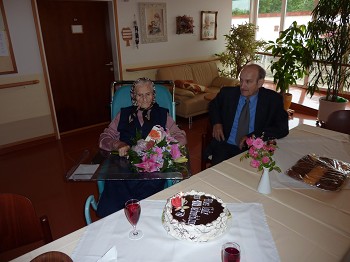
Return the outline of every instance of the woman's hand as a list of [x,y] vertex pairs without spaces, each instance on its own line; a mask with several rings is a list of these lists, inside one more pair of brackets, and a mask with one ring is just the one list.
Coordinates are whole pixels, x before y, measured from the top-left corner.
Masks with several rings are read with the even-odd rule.
[[119,147],[118,150],[119,156],[126,156],[130,148],[130,146],[128,145],[124,145],[126,146]]
[[119,156],[126,156],[128,152],[128,151],[130,148],[130,146],[124,142],[120,141],[115,141],[113,145],[113,148],[118,151]]

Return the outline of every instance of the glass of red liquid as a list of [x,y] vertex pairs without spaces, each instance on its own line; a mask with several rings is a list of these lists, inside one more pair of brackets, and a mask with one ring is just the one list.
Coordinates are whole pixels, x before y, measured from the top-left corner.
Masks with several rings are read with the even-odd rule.
[[129,234],[129,239],[136,240],[142,238],[143,234],[144,233],[140,230],[138,230],[137,231],[136,226],[140,217],[141,211],[140,201],[136,199],[129,199],[125,204],[124,212],[128,220],[133,227],[133,229]]
[[222,247],[221,254],[222,258],[222,262],[240,262],[240,248],[238,244],[234,242],[226,242]]

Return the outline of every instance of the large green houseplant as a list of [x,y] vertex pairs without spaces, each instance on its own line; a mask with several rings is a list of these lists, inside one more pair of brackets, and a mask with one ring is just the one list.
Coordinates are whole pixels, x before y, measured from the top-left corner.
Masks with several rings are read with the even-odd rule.
[[265,41],[261,40],[255,40],[255,36],[256,26],[250,23],[246,23],[237,26],[233,25],[230,30],[229,34],[224,35],[226,42],[226,49],[223,53],[215,54],[219,59],[224,69],[219,69],[221,75],[224,76],[238,79],[239,74],[243,67],[250,62],[253,61],[259,60],[259,56],[255,53],[265,46]]
[[[350,63],[349,59],[350,49],[350,0],[320,0],[312,12],[313,20],[308,25],[308,37],[311,44],[309,49],[315,61],[316,61],[310,70],[310,80],[307,91],[311,96],[323,86],[327,88],[326,96],[320,100],[320,106],[322,101],[341,102],[346,102],[346,100],[339,97],[342,92],[350,90]],[[320,107],[318,118],[322,121],[326,121],[330,112],[323,113]],[[345,108],[345,103],[341,103],[341,107],[337,106],[334,110]]]
[[278,91],[284,96],[284,106],[285,110],[288,110],[292,101],[292,95],[289,91],[289,86],[297,84],[297,80],[302,78],[308,74],[308,70],[312,62],[312,58],[307,48],[307,41],[306,37],[307,27],[304,25],[298,25],[295,20],[289,28],[281,32],[279,37],[274,41],[269,41],[266,50],[271,52],[274,58],[271,63],[271,67],[270,68],[273,75],[273,80],[276,87],[276,91]]
[[291,85],[297,85],[297,80],[302,78],[308,74],[308,70],[312,63],[312,58],[307,47],[307,41],[306,37],[307,29],[306,25],[298,25],[296,21],[294,21],[289,28],[281,32],[279,37],[274,41],[269,41],[266,50],[271,52],[274,58],[271,62],[270,69],[273,75],[273,81],[276,86],[276,90],[283,94],[288,92]]
[[270,50],[273,55],[280,58],[272,62],[271,69],[274,75],[274,81],[278,90],[282,92],[287,92],[290,85],[295,85],[297,80],[305,75],[309,75],[309,82],[307,86],[307,92],[312,97],[315,92],[319,92],[321,87],[326,87],[326,95],[320,99],[320,107],[323,105],[323,101],[336,105],[334,109],[323,113],[323,108],[320,108],[318,116],[319,120],[326,121],[328,116],[332,111],[345,108],[345,103],[330,103],[331,102],[341,102],[348,101],[339,96],[342,92],[350,89],[350,67],[349,63],[350,43],[350,1],[346,0],[320,0],[312,12],[313,20],[306,25],[299,25],[295,22],[287,29],[281,32],[280,37],[274,42],[270,41],[267,50]]
[[330,1],[320,0],[312,13],[314,20],[308,24],[308,32],[310,40],[314,43],[313,48],[310,50],[316,61],[312,69],[315,74],[312,78],[308,90],[312,96],[314,92],[319,90],[319,86],[326,85],[327,89],[326,100],[335,101],[340,93],[344,90],[349,90],[350,84],[350,69],[349,64],[350,42],[350,1],[346,0],[336,0]]

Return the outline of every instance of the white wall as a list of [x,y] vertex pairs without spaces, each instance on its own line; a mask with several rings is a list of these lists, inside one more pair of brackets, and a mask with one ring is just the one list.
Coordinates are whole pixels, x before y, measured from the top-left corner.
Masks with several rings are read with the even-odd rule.
[[[216,1],[208,0],[180,0],[154,1],[146,0],[142,1],[130,0],[126,2],[122,0],[118,0],[118,18],[119,28],[128,27],[133,28],[134,14],[140,30],[140,21],[138,11],[138,2],[165,2],[167,13],[167,25],[168,41],[155,43],[139,44],[139,49],[136,48],[133,37],[131,46],[127,47],[120,35],[121,42],[122,62],[124,79],[134,79],[142,75],[148,74],[152,79],[155,72],[143,72],[129,73],[125,72],[126,68],[140,67],[144,66],[165,64],[169,63],[195,60],[213,58],[215,53],[223,51],[225,47],[224,39],[223,35],[229,32],[231,24],[231,0],[225,0]],[[217,40],[200,40],[200,11],[218,11],[218,19]],[[184,15],[191,16],[194,20],[194,34],[176,34],[176,17]]]
[[3,0],[4,7],[8,25],[18,72],[13,74],[0,75],[0,84],[13,83],[32,80],[40,80],[39,84],[0,89],[0,145],[7,144],[36,137],[44,136],[54,133],[49,104],[39,51],[32,12],[31,0]]
[[[138,49],[133,45],[127,48],[120,34],[121,57],[123,72],[123,79],[133,79],[144,75],[154,78],[155,70],[127,73],[124,69],[134,67],[165,64],[182,61],[190,61],[212,57],[217,53],[223,51],[225,47],[223,35],[229,32],[231,21],[231,0],[222,0],[218,1],[208,0],[170,0],[156,1],[148,0],[144,1],[140,0],[115,0],[117,3],[119,28],[128,27],[133,28],[134,13],[140,27],[140,21],[138,15],[138,2],[159,2],[166,3],[168,42],[140,44]],[[54,132],[49,105],[49,101],[43,76],[43,72],[32,11],[31,0],[3,0],[16,62],[19,73],[13,74],[0,75],[0,84],[39,79],[39,84],[4,89],[0,89],[0,147],[38,137],[49,135]],[[218,23],[217,40],[200,41],[200,11],[218,11]],[[194,34],[176,35],[176,17],[184,15],[192,16],[194,20]]]

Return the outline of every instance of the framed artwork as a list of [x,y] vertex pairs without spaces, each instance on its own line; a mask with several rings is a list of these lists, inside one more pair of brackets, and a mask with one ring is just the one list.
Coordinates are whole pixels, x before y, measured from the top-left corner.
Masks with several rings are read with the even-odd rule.
[[0,0],[0,74],[2,74],[17,73],[17,69],[13,51],[10,36],[6,19],[5,12],[2,0]]
[[217,16],[218,12],[216,11],[201,11],[201,22],[200,39],[203,40],[216,40],[217,38]]
[[194,22],[193,18],[185,15],[183,16],[177,16],[176,19],[176,34],[193,34]]
[[166,20],[167,16],[166,11],[166,3],[147,3],[139,3],[140,28],[141,34],[141,43],[145,43],[166,42],[167,40],[167,25]]

